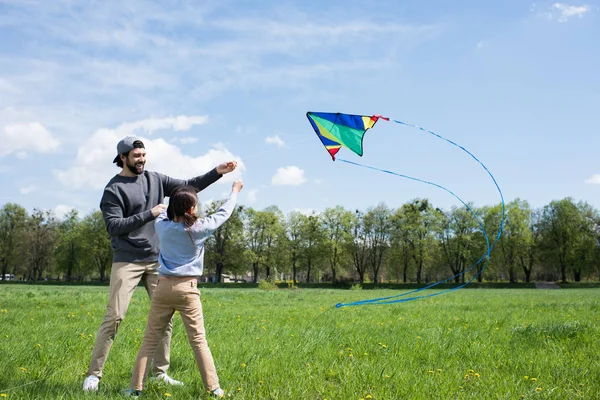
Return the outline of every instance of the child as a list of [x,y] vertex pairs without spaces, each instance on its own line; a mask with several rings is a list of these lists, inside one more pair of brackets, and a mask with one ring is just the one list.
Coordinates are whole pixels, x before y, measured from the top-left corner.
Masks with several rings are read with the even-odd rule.
[[194,187],[183,186],[174,190],[170,197],[168,208],[158,216],[155,225],[160,247],[158,275],[158,284],[152,296],[147,325],[141,347],[138,353],[129,390],[124,391],[125,395],[138,396],[143,388],[152,357],[164,334],[175,311],[179,311],[205,387],[213,395],[224,398],[224,392],[220,387],[212,355],[207,343],[199,292],[197,288],[197,278],[203,274],[204,241],[230,217],[236,204],[237,195],[244,185],[241,181],[234,181],[231,194],[216,213],[201,219],[196,216],[198,209],[197,191]]

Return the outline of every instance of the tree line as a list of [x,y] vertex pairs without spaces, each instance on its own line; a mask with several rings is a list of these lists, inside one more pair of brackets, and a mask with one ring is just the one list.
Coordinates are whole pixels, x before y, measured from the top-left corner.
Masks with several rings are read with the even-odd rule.
[[[260,210],[245,206],[238,206],[229,221],[217,230],[206,243],[205,260],[205,275],[212,277],[214,282],[222,282],[225,277],[256,282],[260,280],[299,282],[399,282],[428,283],[450,278],[457,283],[477,277],[477,281],[531,282],[535,280],[568,281],[596,280],[600,278],[600,213],[586,202],[565,198],[536,209],[523,200],[517,199],[504,206],[505,219],[501,237],[489,257],[485,257],[488,245],[494,242],[501,224],[502,205],[475,207],[471,205],[444,210],[433,206],[428,199],[415,199],[394,210],[382,203],[364,210],[350,210],[337,206],[309,215],[294,211],[285,215],[276,205]],[[30,214],[18,204],[7,203],[0,210],[0,279],[15,278],[20,280],[105,281],[109,279],[113,250],[99,209],[81,218],[75,209],[59,219],[51,212],[36,209]],[[213,213],[221,203],[213,202],[203,209],[204,214]],[[486,269],[479,274],[485,262]]]

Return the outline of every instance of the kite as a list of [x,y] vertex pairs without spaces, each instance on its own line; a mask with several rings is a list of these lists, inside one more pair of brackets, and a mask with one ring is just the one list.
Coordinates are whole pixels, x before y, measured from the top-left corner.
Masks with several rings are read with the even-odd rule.
[[[464,147],[438,134],[415,125],[377,115],[371,116],[324,112],[307,112],[307,117],[317,136],[333,160],[389,174],[430,185],[446,191],[459,200],[475,218],[482,232],[486,242],[487,250],[479,259],[468,268],[453,276],[418,289],[396,295],[345,303],[337,303],[335,308],[372,304],[387,304],[405,302],[438,295],[462,288],[470,283],[485,270],[491,252],[501,237],[505,219],[505,206],[503,194],[495,178],[484,164]],[[501,222],[495,240],[490,244],[489,238],[480,217],[478,217],[468,204],[450,190],[436,183],[394,172],[335,157],[341,148],[345,147],[357,155],[363,157],[363,142],[366,132],[374,127],[378,120],[390,121],[428,133],[464,151],[478,163],[488,173],[500,194],[501,202]],[[472,278],[458,286],[445,290],[424,295],[407,296],[429,289],[465,274],[480,264],[483,265]]]
[[317,135],[335,162],[335,156],[342,146],[346,147],[361,157],[363,154],[362,144],[364,136],[367,130],[373,127],[379,118],[389,120],[378,115],[369,117],[370,116],[353,115],[337,113],[328,113],[308,112],[307,116]]

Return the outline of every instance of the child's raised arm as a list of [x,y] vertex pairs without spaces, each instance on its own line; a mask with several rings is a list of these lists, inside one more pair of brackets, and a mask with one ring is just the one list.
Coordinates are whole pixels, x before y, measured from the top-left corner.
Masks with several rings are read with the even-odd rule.
[[211,234],[229,219],[236,205],[238,192],[243,188],[243,184],[241,180],[238,180],[233,183],[231,193],[229,197],[221,206],[218,211],[204,218],[198,220],[192,227],[190,231],[200,234],[202,236],[207,236]]

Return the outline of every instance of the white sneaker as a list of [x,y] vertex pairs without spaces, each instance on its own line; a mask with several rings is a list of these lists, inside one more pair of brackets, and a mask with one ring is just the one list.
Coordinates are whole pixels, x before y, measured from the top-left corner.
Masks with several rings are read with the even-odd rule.
[[152,377],[151,380],[153,381],[157,381],[165,383],[169,385],[178,386],[184,386],[183,382],[179,381],[176,380],[170,377],[165,373],[160,373],[157,375]]
[[142,391],[137,390],[133,389],[127,389],[122,391],[123,396],[128,397],[132,397],[136,398],[140,396],[142,392]]
[[93,375],[90,375],[85,378],[83,385],[83,391],[90,391],[94,392],[98,391],[99,378],[98,377]]
[[225,393],[223,389],[219,388],[216,389],[210,392],[211,395],[214,396],[222,398],[225,397]]

